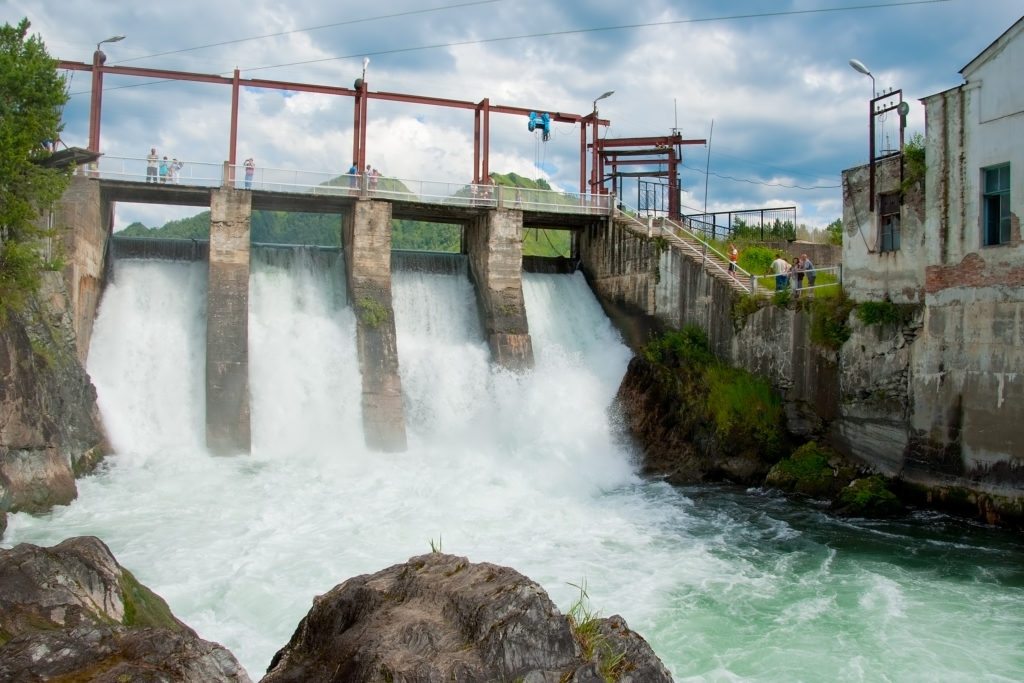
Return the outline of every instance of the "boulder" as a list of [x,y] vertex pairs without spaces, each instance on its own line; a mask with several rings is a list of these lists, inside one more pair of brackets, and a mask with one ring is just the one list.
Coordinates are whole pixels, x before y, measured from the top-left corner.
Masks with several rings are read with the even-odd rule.
[[600,682],[607,680],[654,683],[673,679],[646,642],[619,617],[579,620],[561,614],[541,587],[513,569],[486,563],[469,563],[467,558],[432,552],[372,574],[353,577],[317,598],[286,646],[275,655],[261,683],[368,681],[440,682],[445,681],[523,681],[527,683]]
[[202,640],[195,632],[174,617],[166,603],[119,565],[105,544],[95,537],[76,537],[49,548],[23,543],[9,550],[0,550],[0,680],[22,681],[51,680],[203,682],[249,683],[251,679],[230,652],[218,644]]

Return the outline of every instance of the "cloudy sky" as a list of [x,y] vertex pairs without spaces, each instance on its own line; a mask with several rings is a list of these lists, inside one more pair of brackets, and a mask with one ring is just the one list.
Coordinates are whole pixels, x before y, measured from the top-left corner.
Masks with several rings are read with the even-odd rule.
[[[98,41],[122,33],[125,40],[104,46],[108,64],[230,75],[236,67],[246,77],[352,87],[368,56],[368,89],[562,112],[588,114],[600,93],[615,91],[597,107],[612,124],[600,134],[608,138],[665,135],[679,129],[684,138],[708,139],[710,144],[683,148],[684,213],[796,205],[798,222],[820,227],[841,216],[840,170],[867,162],[870,78],[851,69],[849,60],[856,57],[872,71],[877,89],[900,88],[911,105],[907,134],[924,131],[924,111],[918,99],[962,83],[958,71],[1024,14],[1021,0],[877,0],[578,0],[389,0],[385,2],[285,3],[278,0],[175,0],[171,3],[112,0],[0,0],[0,18],[12,24],[26,16],[54,58],[89,62]],[[230,87],[107,76],[104,82],[101,150],[109,157],[144,157],[150,147],[193,163],[220,163],[229,156]],[[253,156],[261,167],[344,173],[351,163],[353,106],[351,98],[245,88],[239,102],[238,159]],[[469,110],[369,101],[368,160],[386,176],[466,183],[473,173],[473,114]],[[578,191],[580,132],[574,124],[555,124],[549,142],[528,131],[525,117],[492,114],[490,170],[544,178],[559,189]],[[64,110],[66,145],[88,146],[89,73],[69,71],[71,99]],[[152,227],[197,210],[122,204],[118,210],[118,228],[138,219]],[[899,131],[891,120],[883,128],[879,145],[897,144]],[[635,190],[626,190],[625,203],[636,205]]]

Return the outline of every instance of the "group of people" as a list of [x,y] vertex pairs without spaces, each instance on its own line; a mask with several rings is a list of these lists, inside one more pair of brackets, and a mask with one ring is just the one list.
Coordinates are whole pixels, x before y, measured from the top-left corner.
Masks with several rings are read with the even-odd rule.
[[[363,187],[373,194],[376,190],[378,185],[380,174],[378,170],[367,163],[365,171],[362,175],[363,181]],[[358,170],[356,162],[353,163],[348,172],[349,178],[349,188],[354,192],[358,189],[360,174]]]
[[770,273],[775,275],[775,291],[785,291],[792,283],[799,296],[799,290],[804,287],[804,280],[806,277],[808,287],[815,287],[816,272],[812,263],[806,254],[802,254],[798,257],[794,257],[790,263],[781,254],[777,252],[770,268]]
[[169,160],[166,154],[160,159],[155,146],[147,156],[146,179],[146,183],[178,183],[179,174],[184,164],[175,157]]

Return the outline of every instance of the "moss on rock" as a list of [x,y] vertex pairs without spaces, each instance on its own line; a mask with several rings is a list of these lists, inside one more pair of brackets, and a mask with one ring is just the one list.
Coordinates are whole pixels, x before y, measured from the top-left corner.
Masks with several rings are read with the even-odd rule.
[[852,516],[885,517],[901,512],[903,507],[899,499],[889,488],[887,481],[880,475],[876,474],[871,476],[855,480],[840,492],[836,502],[838,513]]
[[812,441],[795,450],[791,456],[775,464],[766,477],[765,485],[788,492],[801,494],[815,498],[831,497],[836,488],[837,472],[829,463],[830,459],[836,455],[829,449]]

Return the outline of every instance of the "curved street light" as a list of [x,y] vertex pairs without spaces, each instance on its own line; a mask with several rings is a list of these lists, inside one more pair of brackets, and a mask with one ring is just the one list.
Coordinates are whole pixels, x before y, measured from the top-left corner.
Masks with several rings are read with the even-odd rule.
[[124,35],[116,35],[109,38],[99,41],[96,46],[96,51],[100,51],[100,46],[105,43],[109,43],[118,42],[126,38]]
[[614,94],[615,91],[608,91],[597,97],[593,102],[593,110],[596,115],[597,109],[596,102],[603,99],[607,98]]
[[861,73],[870,77],[872,82],[872,97],[876,97],[875,86],[875,80],[869,69],[860,61],[856,59],[850,59],[849,63],[852,68]]

